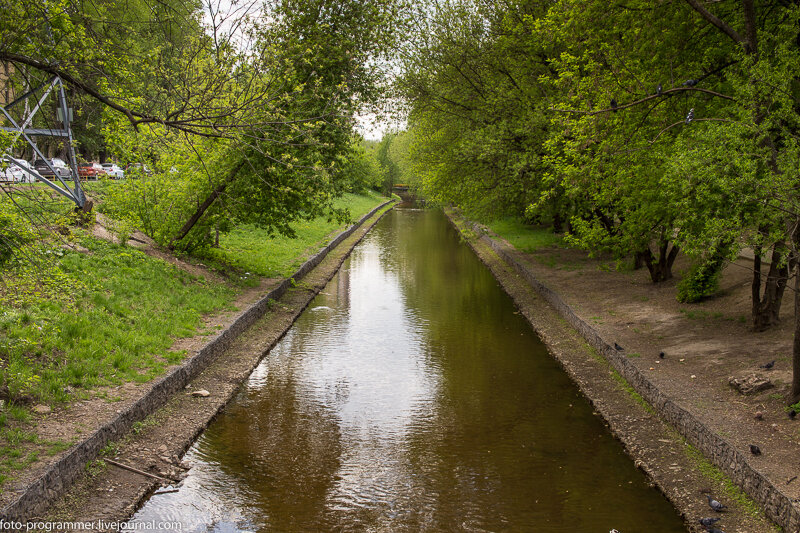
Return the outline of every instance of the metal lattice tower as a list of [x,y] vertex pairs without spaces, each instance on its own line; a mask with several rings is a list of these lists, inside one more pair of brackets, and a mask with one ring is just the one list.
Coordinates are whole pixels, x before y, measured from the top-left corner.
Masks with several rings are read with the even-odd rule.
[[[61,195],[72,201],[80,208],[88,211],[92,207],[80,185],[74,148],[71,124],[70,110],[67,104],[66,93],[63,82],[59,76],[53,76],[49,80],[30,90],[5,106],[0,106],[0,111],[12,126],[0,127],[0,131],[16,133],[8,150],[0,155],[3,160],[13,163],[20,161],[9,153],[21,135],[39,159],[44,160],[62,186],[39,174],[35,169],[20,165],[21,169],[37,180],[44,183]],[[39,149],[32,137],[54,137],[66,139],[67,156],[73,187],[71,188]],[[54,93],[62,124],[61,128],[31,128],[34,117],[43,107],[49,96]],[[46,87],[44,93],[39,99],[35,107],[28,112],[24,113],[20,124],[13,118],[9,111],[15,106]]]

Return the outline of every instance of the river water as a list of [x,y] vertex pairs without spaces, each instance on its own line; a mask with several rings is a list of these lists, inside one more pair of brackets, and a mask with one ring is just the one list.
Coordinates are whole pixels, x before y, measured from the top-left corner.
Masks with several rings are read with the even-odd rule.
[[437,210],[396,210],[387,214],[355,249],[340,271],[250,377],[233,403],[215,420],[186,455],[193,468],[177,493],[154,496],[134,517],[133,522],[181,520],[184,531],[211,532],[258,531],[411,531],[608,532],[614,527],[622,533],[685,532],[681,520],[665,498],[648,483],[555,361],[490,273]]

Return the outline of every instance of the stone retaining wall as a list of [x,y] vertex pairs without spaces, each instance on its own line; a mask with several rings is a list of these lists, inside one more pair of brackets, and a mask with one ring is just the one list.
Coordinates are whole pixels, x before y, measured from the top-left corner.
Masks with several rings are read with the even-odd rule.
[[71,449],[60,459],[51,465],[45,473],[28,487],[16,500],[5,507],[0,515],[0,520],[25,522],[45,509],[68,489],[71,484],[83,473],[86,464],[97,457],[100,452],[108,443],[121,437],[129,431],[134,423],[142,420],[167,403],[168,399],[183,388],[231,345],[234,340],[265,314],[271,301],[280,298],[292,285],[292,280],[299,280],[315,267],[337,246],[373,215],[392,201],[388,201],[373,209],[353,225],[336,236],[331,242],[300,266],[296,272],[243,312],[226,328],[212,339],[192,357],[153,384],[149,391],[137,401]]
[[629,360],[618,352],[589,324],[577,315],[561,296],[540,282],[518,257],[519,253],[508,245],[492,238],[478,224],[472,224],[472,230],[522,277],[594,348],[603,356],[650,405],[691,444],[700,450],[704,456],[728,476],[754,500],[761,505],[769,518],[789,532],[800,533],[800,511],[791,499],[762,474],[749,464],[745,456],[739,452],[724,439],[706,426],[692,414],[667,397]]

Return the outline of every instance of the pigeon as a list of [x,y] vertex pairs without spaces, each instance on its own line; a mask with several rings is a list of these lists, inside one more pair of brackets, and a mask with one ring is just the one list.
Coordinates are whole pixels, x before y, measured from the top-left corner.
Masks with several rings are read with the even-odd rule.
[[759,365],[759,368],[766,369],[768,370],[773,368],[776,361],[774,360],[771,361],[761,365]]
[[796,410],[792,409],[788,412],[789,419],[793,420],[796,418],[797,414]]
[[717,512],[721,512],[727,509],[727,506],[714,499],[712,496],[707,494],[708,503],[712,510]]
[[619,344],[615,342],[614,344],[614,348],[618,351],[622,351],[623,349]]
[[610,102],[610,106],[614,113],[615,112],[617,111],[617,107],[618,105],[615,99],[612,98]]
[[657,96],[661,96],[663,91],[662,84],[659,84],[656,89],[656,94]]
[[691,87],[695,86],[698,82],[698,80],[694,79],[690,79],[686,81],[681,85]]
[[659,358],[662,359],[666,358],[665,357],[665,354],[662,350],[659,354]]
[[699,521],[700,524],[705,527],[710,527],[714,525],[716,523],[722,519],[718,518],[712,518],[708,517],[710,518],[701,518]]
[[750,444],[752,445],[749,445],[750,450],[753,455],[761,455],[761,452],[760,448],[756,445]]
[[694,119],[694,110],[695,109],[691,108],[685,120],[685,123],[688,124]]

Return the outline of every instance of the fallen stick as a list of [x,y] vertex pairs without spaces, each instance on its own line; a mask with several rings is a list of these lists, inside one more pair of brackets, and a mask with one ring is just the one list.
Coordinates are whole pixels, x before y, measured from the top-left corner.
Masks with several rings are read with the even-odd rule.
[[121,463],[115,461],[110,459],[104,459],[106,462],[123,469],[148,477],[162,481],[167,481],[171,483],[177,482],[178,480],[152,474]]

